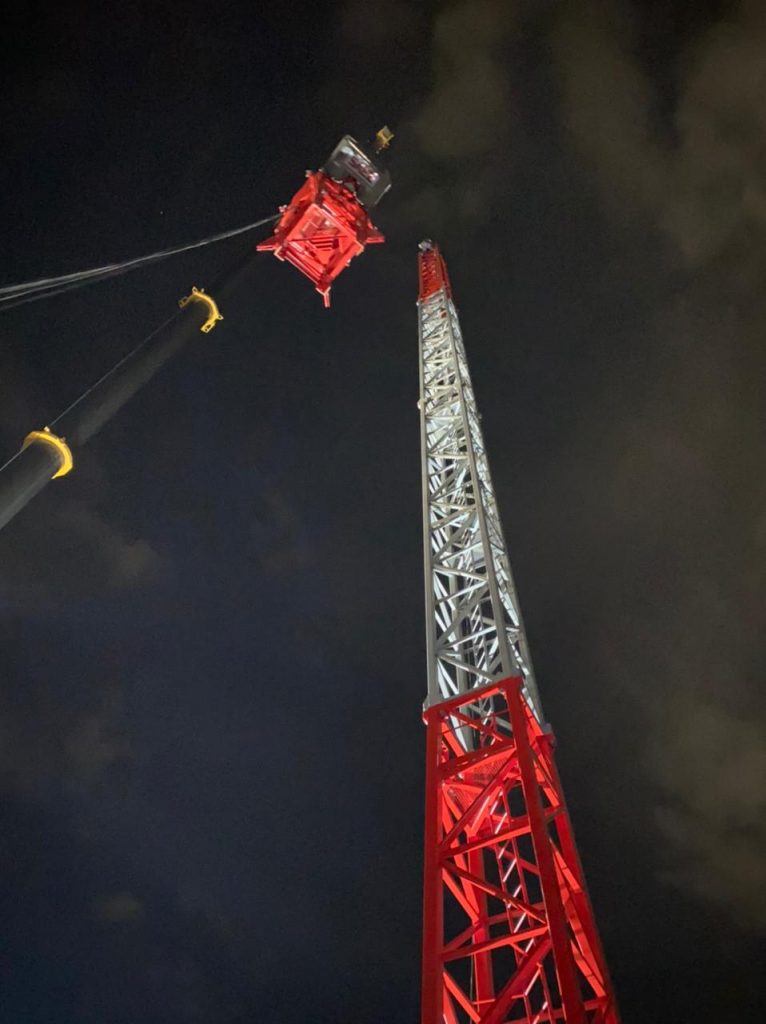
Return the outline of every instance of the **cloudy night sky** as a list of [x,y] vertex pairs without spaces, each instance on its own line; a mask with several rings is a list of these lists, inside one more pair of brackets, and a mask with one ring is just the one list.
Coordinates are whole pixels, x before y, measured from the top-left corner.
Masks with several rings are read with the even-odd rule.
[[[71,477],[54,483],[0,534],[0,1024],[289,1024],[297,1021],[414,1024],[419,1016],[425,671],[417,359],[417,242],[432,236],[447,257],[545,712],[557,734],[559,764],[624,1024],[758,1024],[766,1018],[763,947],[766,924],[766,709],[764,699],[764,375],[766,359],[766,4],[754,1],[472,0],[93,4],[12,3],[3,28],[1,286],[134,257],[256,221],[286,202],[346,131],[366,140],[385,122],[393,127],[392,188],[374,218],[387,237],[340,276],[329,313],[300,274],[263,253],[224,309],[225,322],[191,345],[84,448]],[[204,287],[266,232],[201,249],[87,288],[0,312],[0,462],[169,314],[192,284]]]

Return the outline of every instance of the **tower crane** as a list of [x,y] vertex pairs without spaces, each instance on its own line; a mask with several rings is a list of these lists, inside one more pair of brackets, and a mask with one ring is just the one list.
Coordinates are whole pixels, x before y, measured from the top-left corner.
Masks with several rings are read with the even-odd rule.
[[619,1024],[616,1006],[554,758],[553,735],[544,718],[498,510],[458,317],[444,257],[431,241],[423,241],[419,251],[419,359],[427,666],[423,957],[422,966],[422,1024]]
[[[554,759],[553,735],[544,718],[496,501],[457,313],[444,259],[437,245],[425,240],[419,247],[419,369],[427,660],[425,829],[421,1024],[619,1024],[619,1017]],[[48,426],[28,433],[19,452],[0,469],[0,529],[50,482],[71,473],[77,451],[199,331],[209,333],[224,318],[220,307],[240,282],[241,266],[221,275],[208,291],[195,287],[179,301],[177,310]],[[291,202],[258,224],[273,224],[273,235],[256,247],[290,263],[311,280],[327,307],[333,282],[368,244],[383,242],[370,214],[391,185],[381,157],[393,134],[385,127],[367,148],[345,135],[320,171],[311,171]],[[57,280],[98,278],[96,271]],[[24,285],[0,291],[21,296]],[[106,268],[110,274],[141,260]]]

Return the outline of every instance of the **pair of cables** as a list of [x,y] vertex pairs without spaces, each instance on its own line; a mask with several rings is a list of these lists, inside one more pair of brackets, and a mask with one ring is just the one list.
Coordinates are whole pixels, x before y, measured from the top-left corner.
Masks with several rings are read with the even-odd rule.
[[201,240],[184,245],[159,251],[148,255],[56,277],[43,278],[19,284],[0,287],[0,312],[25,304],[41,300],[100,281],[125,274],[135,269],[159,262],[169,257],[197,249],[244,234],[277,220],[278,214],[274,214],[256,222],[231,230],[215,234]]

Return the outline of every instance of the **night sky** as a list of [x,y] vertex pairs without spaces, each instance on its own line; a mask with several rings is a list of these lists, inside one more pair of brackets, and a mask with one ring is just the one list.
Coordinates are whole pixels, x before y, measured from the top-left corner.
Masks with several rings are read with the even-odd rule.
[[[0,1023],[20,1024],[288,1024],[293,1021],[415,1024],[419,1011],[425,667],[417,398],[416,243],[427,235],[440,242],[448,261],[544,707],[558,737],[558,761],[625,1024],[754,1024],[766,1018],[763,947],[766,924],[766,756],[764,690],[764,425],[761,395],[766,364],[766,7],[750,2],[365,2],[45,4],[29,0],[3,21],[1,286],[129,258],[258,220],[285,203],[346,131],[365,140],[386,122],[398,132],[390,159],[394,185],[375,217],[389,241],[356,260],[335,286],[330,312],[299,273],[262,253],[213,334],[198,339],[83,450],[73,475],[48,487],[0,536]],[[193,284],[203,286],[258,239],[236,239],[104,283],[0,314],[0,440],[3,460],[164,318]]]

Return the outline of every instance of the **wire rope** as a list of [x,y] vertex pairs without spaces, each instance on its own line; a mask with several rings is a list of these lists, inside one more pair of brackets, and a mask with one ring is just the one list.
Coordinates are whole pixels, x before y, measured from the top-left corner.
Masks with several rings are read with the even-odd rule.
[[49,277],[10,286],[0,287],[0,310],[7,310],[23,304],[54,296],[83,286],[87,284],[117,276],[176,255],[244,234],[276,220],[279,214],[272,215],[245,226],[212,235],[200,240],[180,246],[166,249],[141,257],[56,277]]
[[49,426],[53,427],[76,407],[94,390],[116,373],[170,323],[181,315],[181,310],[175,312],[156,328],[147,335],[129,352],[117,361],[114,365],[92,384],[64,410],[51,420]]

